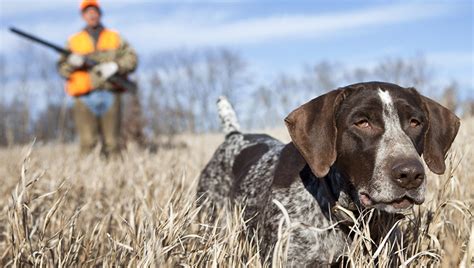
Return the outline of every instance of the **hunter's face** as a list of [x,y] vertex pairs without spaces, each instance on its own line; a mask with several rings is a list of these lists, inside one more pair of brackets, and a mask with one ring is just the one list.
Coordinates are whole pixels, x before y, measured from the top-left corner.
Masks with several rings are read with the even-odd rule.
[[82,12],[82,16],[88,27],[95,27],[99,25],[100,21],[101,15],[97,8],[93,7],[88,7]]

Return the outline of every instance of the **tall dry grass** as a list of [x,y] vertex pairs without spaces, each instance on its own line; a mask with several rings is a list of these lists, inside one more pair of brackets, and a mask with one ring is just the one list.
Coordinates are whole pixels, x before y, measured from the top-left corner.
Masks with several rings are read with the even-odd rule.
[[[106,162],[95,154],[82,158],[77,155],[75,146],[33,144],[35,145],[0,150],[0,207],[0,265],[5,266],[137,266],[234,267],[249,266],[253,267],[286,266],[285,250],[287,246],[289,222],[282,220],[279,244],[272,260],[260,256],[258,238],[248,236],[240,208],[223,212],[217,223],[200,222],[195,204],[195,187],[198,174],[222,139],[222,135],[182,136],[176,141],[179,146],[172,148],[161,148],[155,155],[131,147],[122,161]],[[399,265],[412,266],[472,267],[474,243],[472,208],[474,203],[474,159],[472,145],[474,141],[474,119],[463,120],[460,133],[447,160],[448,171],[443,176],[429,174],[427,201],[396,223],[400,231],[398,243],[393,244],[388,238],[379,244],[372,242],[366,217],[376,217],[376,211],[367,211],[354,230],[354,244],[347,256],[349,267],[388,266],[390,260],[397,259]],[[287,141],[286,132],[282,130],[271,134]]]

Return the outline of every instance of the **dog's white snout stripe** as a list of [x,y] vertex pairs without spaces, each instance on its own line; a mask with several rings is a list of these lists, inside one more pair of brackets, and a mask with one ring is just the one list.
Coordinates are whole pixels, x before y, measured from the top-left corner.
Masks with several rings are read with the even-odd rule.
[[417,154],[415,149],[410,139],[407,134],[403,131],[397,111],[392,98],[389,92],[379,89],[379,96],[382,102],[383,106],[383,110],[384,132],[381,139],[378,152],[382,158],[386,158],[389,155],[393,156],[397,156]]
[[376,154],[373,178],[374,189],[381,189],[376,193],[371,193],[374,198],[381,199],[389,198],[384,195],[390,195],[390,188],[392,187],[391,176],[391,161],[397,158],[416,159],[421,160],[411,140],[405,132],[403,131],[397,109],[389,92],[378,88],[378,94],[381,100],[383,107],[382,113],[384,125],[384,132],[379,142]]
[[393,104],[392,98],[391,97],[388,91],[384,91],[380,89],[377,91],[379,91],[379,95],[381,99],[383,104],[388,105]]

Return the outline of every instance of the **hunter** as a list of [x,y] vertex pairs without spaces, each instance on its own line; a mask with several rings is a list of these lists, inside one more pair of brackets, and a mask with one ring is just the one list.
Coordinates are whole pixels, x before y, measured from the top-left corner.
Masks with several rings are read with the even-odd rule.
[[[58,63],[58,70],[61,76],[67,79],[66,86],[66,91],[69,95],[74,97],[74,106],[73,110],[76,129],[79,135],[81,153],[88,153],[97,145],[98,141],[102,142],[101,152],[107,158],[120,155],[121,104],[121,95],[123,91],[119,85],[111,83],[108,79],[117,74],[125,77],[129,73],[134,71],[137,65],[137,56],[135,52],[130,46],[117,32],[104,27],[101,22],[102,10],[97,0],[83,0],[80,6],[81,15],[86,24],[85,28],[68,39],[67,47],[72,53],[68,56],[61,57]],[[99,63],[91,68],[85,65],[86,61],[85,57]]]

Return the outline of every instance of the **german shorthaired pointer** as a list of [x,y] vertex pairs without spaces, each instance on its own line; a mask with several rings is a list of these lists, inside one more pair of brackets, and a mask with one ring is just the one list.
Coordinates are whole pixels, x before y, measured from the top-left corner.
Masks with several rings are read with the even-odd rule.
[[219,113],[223,122],[226,138],[202,172],[198,186],[198,198],[206,197],[208,206],[203,206],[212,215],[216,208],[224,207],[228,202],[242,204],[245,208],[245,216],[251,220],[251,227],[257,228],[262,239],[263,254],[270,254],[277,240],[278,225],[283,215],[280,205],[286,209],[292,226],[289,243],[288,262],[295,266],[317,266],[335,263],[347,250],[351,240],[348,229],[340,224],[345,218],[336,211],[360,211],[364,208],[375,208],[382,213],[397,213],[424,202],[426,182],[424,169],[421,158],[422,154],[429,169],[438,174],[445,173],[444,159],[457,133],[460,123],[459,119],[450,111],[434,101],[421,95],[414,88],[403,88],[394,84],[378,82],[366,82],[352,85],[334,90],[312,100],[291,112],[285,120],[292,142],[286,145],[268,135],[256,134],[244,134],[240,132],[235,114],[229,103],[224,98],[218,101]]

